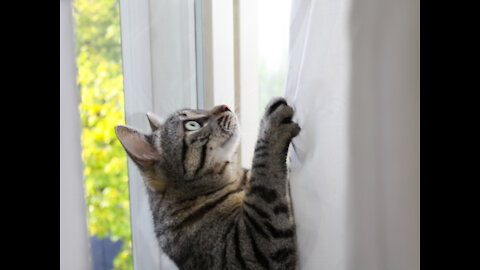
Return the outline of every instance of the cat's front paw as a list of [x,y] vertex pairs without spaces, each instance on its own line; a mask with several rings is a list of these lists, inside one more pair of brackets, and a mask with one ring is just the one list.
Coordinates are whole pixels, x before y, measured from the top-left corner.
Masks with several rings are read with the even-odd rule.
[[288,140],[288,141],[299,134],[300,130],[301,130],[298,124],[292,121],[292,119],[294,112],[293,108],[287,104],[286,100],[282,97],[278,97],[271,100],[267,106],[265,113],[262,120],[262,128],[266,134],[274,137],[281,138]]

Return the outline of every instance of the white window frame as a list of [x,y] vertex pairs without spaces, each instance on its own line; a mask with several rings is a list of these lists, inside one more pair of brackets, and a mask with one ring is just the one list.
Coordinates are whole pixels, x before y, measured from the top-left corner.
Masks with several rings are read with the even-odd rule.
[[60,1],[60,269],[91,269],[90,254],[88,246],[89,240],[86,216],[85,188],[83,178],[83,170],[81,144],[81,122],[78,107],[80,103],[79,91],[76,79],[77,73],[74,49],[74,32],[71,1]]
[[201,37],[202,51],[198,51],[203,61],[203,99],[205,108],[209,108],[219,104],[225,104],[234,110],[240,120],[242,135],[240,144],[239,159],[243,167],[250,167],[253,156],[253,151],[258,133],[259,124],[258,105],[258,71],[257,6],[257,0],[235,0],[231,1],[219,0],[200,0],[202,9],[202,33]]
[[258,0],[234,0],[234,28],[235,64],[235,101],[237,105],[235,112],[239,116],[242,130],[242,137],[240,147],[240,160],[243,167],[250,168],[253,157],[254,147],[258,136],[259,128],[259,121],[260,117],[258,113],[259,94],[258,51]]
[[[226,104],[239,115],[242,131],[241,150],[238,155],[244,167],[250,166],[258,130],[258,79],[256,23],[257,5],[255,0],[181,0],[120,0],[120,16],[121,24],[126,123],[147,132],[150,130],[145,112],[153,112],[164,117],[179,108],[203,108],[208,109],[218,104]],[[132,241],[134,269],[177,269],[161,251],[154,234],[150,210],[142,178],[134,164],[129,159],[128,164]]]

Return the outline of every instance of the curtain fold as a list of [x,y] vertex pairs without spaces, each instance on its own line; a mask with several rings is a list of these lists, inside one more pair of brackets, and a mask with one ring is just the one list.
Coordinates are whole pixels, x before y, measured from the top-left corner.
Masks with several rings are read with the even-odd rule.
[[76,84],[76,68],[74,54],[74,33],[71,1],[61,0],[60,5],[60,269],[83,270],[92,269],[89,262],[90,252],[88,244],[88,230],[86,220],[86,208],[83,177],[83,165],[81,157],[81,123],[78,108],[80,101],[79,89]]
[[286,100],[296,109],[295,119],[303,130],[293,141],[294,148],[291,165],[291,189],[297,227],[301,269],[419,269],[419,1],[341,0],[334,1],[318,0],[293,0],[291,12],[289,62],[285,92]]

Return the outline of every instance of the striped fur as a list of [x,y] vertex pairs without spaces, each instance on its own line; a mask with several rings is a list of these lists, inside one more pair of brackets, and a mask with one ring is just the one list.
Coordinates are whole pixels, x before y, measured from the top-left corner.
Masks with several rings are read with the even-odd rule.
[[[145,179],[154,225],[155,233],[161,248],[177,265],[180,269],[295,269],[297,264],[297,253],[294,221],[288,191],[286,159],[288,146],[292,138],[301,131],[297,124],[291,121],[293,110],[283,98],[276,98],[270,102],[262,119],[259,137],[256,146],[251,170],[239,168],[234,157],[238,144],[238,126],[236,116],[225,106],[218,106],[209,111],[184,109],[175,113],[163,122],[153,115],[148,114],[153,133],[147,135],[127,126],[116,126],[116,133],[127,153],[140,169]],[[184,124],[194,119],[201,127],[197,130],[188,130]]]

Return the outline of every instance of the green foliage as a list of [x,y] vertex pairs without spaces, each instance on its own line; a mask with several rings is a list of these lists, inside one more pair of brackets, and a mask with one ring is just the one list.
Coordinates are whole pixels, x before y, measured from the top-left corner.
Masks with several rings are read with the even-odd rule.
[[76,38],[76,49],[78,72],[78,81],[81,91],[81,103],[79,107],[83,126],[82,139],[86,198],[88,206],[88,226],[91,235],[96,234],[100,237],[110,236],[114,241],[122,238],[124,245],[120,253],[114,261],[115,269],[132,269],[132,255],[129,204],[128,182],[126,162],[126,155],[114,133],[114,127],[119,124],[124,124],[124,106],[119,9],[117,0],[74,0],[74,14]]

